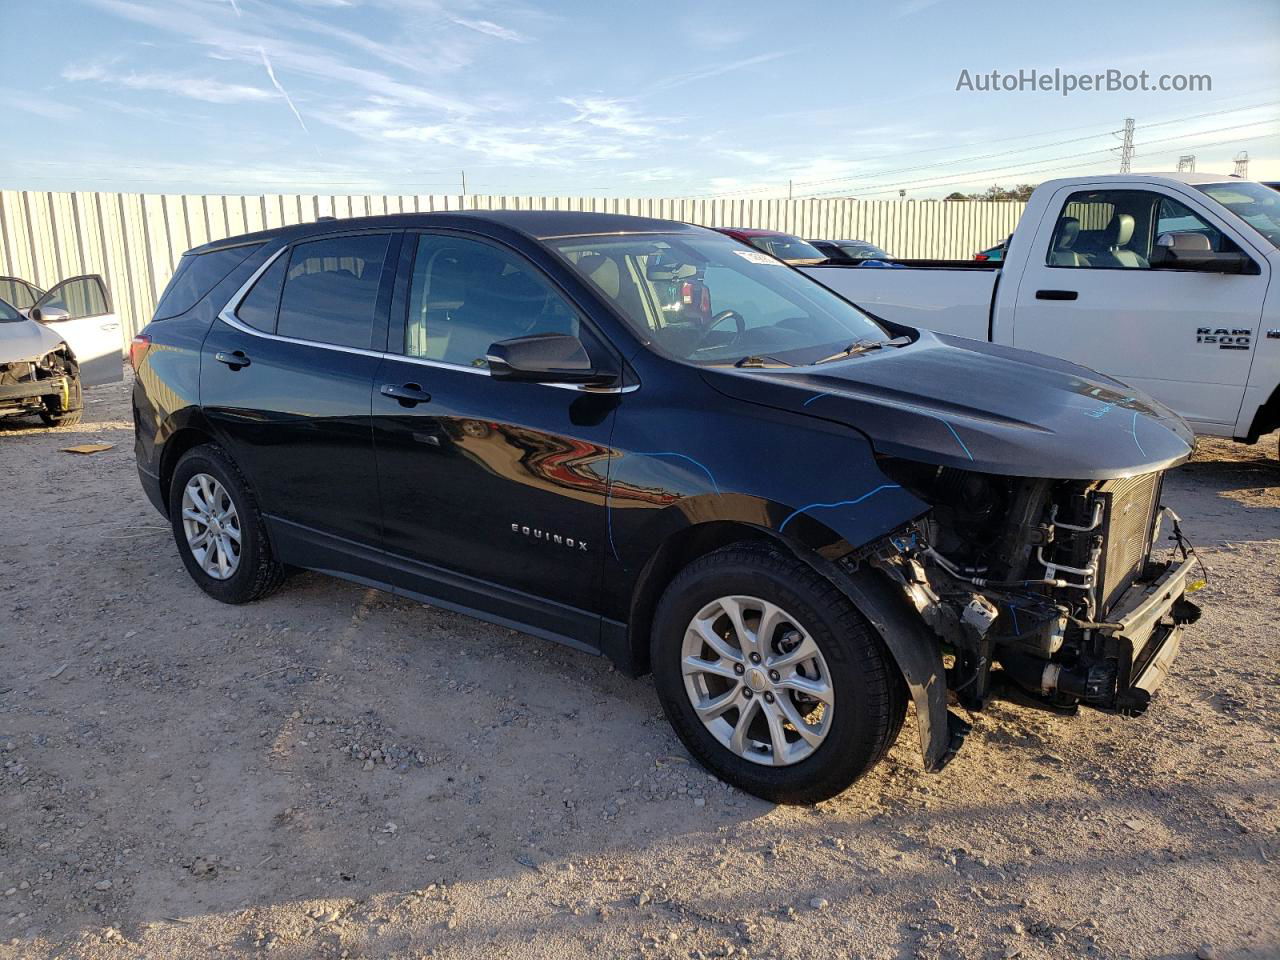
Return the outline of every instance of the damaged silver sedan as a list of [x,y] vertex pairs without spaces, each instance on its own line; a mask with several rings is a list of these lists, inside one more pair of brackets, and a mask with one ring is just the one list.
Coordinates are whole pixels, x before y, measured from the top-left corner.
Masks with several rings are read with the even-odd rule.
[[48,427],[79,423],[83,410],[83,388],[122,379],[121,323],[114,312],[102,277],[94,275],[66,279],[46,292],[27,281],[11,277],[0,277],[0,416],[38,415]]

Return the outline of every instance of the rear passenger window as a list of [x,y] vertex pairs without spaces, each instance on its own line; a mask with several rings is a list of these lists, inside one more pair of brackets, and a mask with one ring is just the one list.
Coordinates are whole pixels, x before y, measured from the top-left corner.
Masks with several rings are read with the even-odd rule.
[[178,267],[166,287],[156,308],[154,319],[166,319],[185,313],[207,294],[237,266],[262,245],[251,243],[199,255],[187,254],[182,257]]
[[236,310],[236,317],[247,325],[267,333],[275,333],[277,312],[288,258],[282,255],[278,257],[254,285]]
[[276,331],[279,335],[335,345],[370,349],[375,308],[383,266],[389,242],[389,234],[338,237],[298,244],[290,252],[280,304]]

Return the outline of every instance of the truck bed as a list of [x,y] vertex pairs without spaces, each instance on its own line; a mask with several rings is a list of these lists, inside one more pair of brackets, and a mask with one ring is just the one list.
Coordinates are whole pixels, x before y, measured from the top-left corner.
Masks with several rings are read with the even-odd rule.
[[885,319],[938,332],[982,340],[989,340],[992,305],[999,276],[999,265],[978,261],[936,261],[900,261],[909,266],[903,269],[824,265],[798,268],[803,272],[852,302]]

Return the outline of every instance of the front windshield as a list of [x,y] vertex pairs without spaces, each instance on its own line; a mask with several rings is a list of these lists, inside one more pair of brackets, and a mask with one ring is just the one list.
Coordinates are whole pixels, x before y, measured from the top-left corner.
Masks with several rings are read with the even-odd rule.
[[675,358],[701,364],[729,364],[747,357],[763,357],[774,363],[811,364],[860,341],[884,341],[885,330],[856,308],[822,286],[776,260],[722,235],[701,233],[570,238],[550,242],[580,275],[604,295],[641,337]]
[[1196,185],[1197,189],[1222,205],[1252,226],[1275,246],[1280,248],[1280,193],[1256,182],[1242,180]]
[[811,244],[797,237],[781,235],[782,236],[752,236],[748,238],[752,245],[784,261],[823,260],[827,257]]

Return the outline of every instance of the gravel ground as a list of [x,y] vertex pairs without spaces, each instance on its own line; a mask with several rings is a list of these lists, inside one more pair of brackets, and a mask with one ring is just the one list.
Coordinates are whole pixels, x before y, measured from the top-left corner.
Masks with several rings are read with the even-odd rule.
[[[0,421],[0,760],[0,958],[193,958],[271,954],[281,958],[867,957],[1219,957],[1280,957],[1280,715],[1275,622],[1280,592],[1280,476],[1273,437],[1254,448],[1210,441],[1168,479],[1167,494],[1212,572],[1202,621],[1190,631],[1173,676],[1147,717],[1129,720],[1087,712],[1072,720],[1005,705],[978,716],[967,746],[942,775],[921,773],[911,721],[885,763],[849,792],[813,808],[777,808],[719,784],[690,762],[664,721],[649,682],[624,679],[602,659],[319,575],[299,575],[264,603],[222,607],[189,582],[164,522],[146,502],[135,477],[126,385],[91,390],[85,424],[51,432],[32,422]],[[60,448],[92,440],[116,444],[104,453],[79,457]]]

